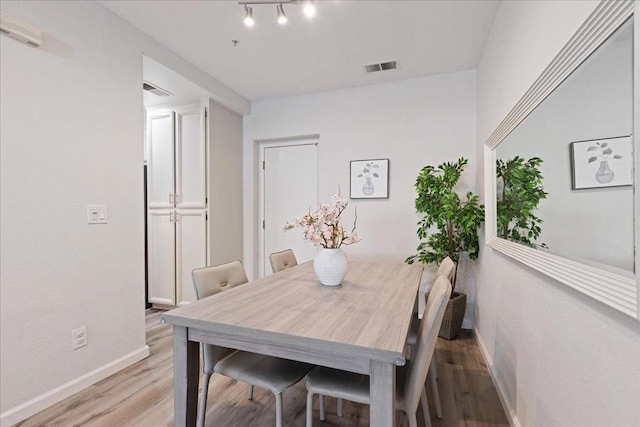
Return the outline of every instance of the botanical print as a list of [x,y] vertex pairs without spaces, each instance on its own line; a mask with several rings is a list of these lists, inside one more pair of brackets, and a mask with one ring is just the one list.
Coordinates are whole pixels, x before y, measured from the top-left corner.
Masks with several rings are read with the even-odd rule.
[[388,171],[389,159],[375,159],[373,160],[351,161],[351,185],[350,194],[351,198],[388,198]]
[[575,142],[571,144],[571,150],[573,190],[581,189],[633,185],[633,154],[631,136],[624,136],[612,138]]

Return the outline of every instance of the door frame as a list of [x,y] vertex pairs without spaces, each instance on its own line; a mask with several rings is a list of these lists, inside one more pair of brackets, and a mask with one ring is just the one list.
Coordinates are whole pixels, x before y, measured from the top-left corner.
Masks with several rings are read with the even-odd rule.
[[257,278],[263,277],[266,268],[265,261],[266,257],[265,250],[265,228],[263,228],[263,223],[265,216],[265,202],[264,198],[265,188],[265,180],[263,164],[265,157],[265,149],[270,148],[311,145],[315,145],[317,148],[318,173],[316,190],[317,194],[316,200],[319,198],[319,186],[320,134],[307,135],[257,140],[256,142],[258,149],[258,206],[256,222],[256,226],[258,230],[258,239],[257,262],[253,265],[258,267],[254,272],[254,276]]

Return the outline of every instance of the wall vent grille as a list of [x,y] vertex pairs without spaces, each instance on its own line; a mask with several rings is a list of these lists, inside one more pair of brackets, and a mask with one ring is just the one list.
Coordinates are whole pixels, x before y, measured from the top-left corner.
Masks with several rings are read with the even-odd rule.
[[369,64],[364,66],[365,73],[371,73],[389,70],[399,69],[399,64],[397,60],[392,60],[394,61],[389,61],[385,62]]
[[143,90],[147,91],[155,95],[164,97],[173,95],[173,94],[163,89],[151,84],[147,82],[143,82]]

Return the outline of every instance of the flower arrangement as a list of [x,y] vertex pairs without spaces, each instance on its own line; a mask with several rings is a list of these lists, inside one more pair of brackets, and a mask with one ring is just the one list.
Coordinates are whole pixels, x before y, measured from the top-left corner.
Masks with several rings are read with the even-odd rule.
[[342,226],[340,222],[342,214],[348,205],[347,199],[341,197],[341,193],[339,192],[332,196],[330,204],[323,204],[314,212],[310,211],[303,216],[295,218],[292,222],[287,222],[284,226],[285,232],[296,227],[302,228],[304,239],[311,241],[314,245],[326,248],[333,249],[358,242],[359,240],[356,230],[357,212],[354,221],[353,227],[350,232]]

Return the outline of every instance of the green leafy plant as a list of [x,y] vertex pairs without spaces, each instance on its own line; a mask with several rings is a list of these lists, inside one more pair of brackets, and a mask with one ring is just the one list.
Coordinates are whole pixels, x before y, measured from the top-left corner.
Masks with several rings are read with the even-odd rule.
[[[543,189],[543,177],[539,169],[544,160],[537,157],[533,157],[527,160],[518,156],[509,160],[497,159],[496,170],[497,179],[501,180],[502,187],[497,193],[497,233],[499,237],[527,245],[531,247],[536,247],[536,240],[540,237],[541,231],[540,225],[543,221],[535,215],[540,200],[546,199],[547,194]],[[543,243],[541,247],[547,247]]]
[[379,169],[379,165],[374,162],[367,162],[363,168],[363,172],[357,175],[359,178],[365,176],[363,177],[369,178],[374,177],[378,179],[379,175],[376,171],[372,171],[372,169]]
[[618,154],[611,156],[613,151],[606,142],[601,143],[596,141],[596,145],[588,146],[587,152],[592,152],[597,151],[596,156],[593,156],[588,159],[588,163],[592,163],[599,159],[602,161],[606,161],[610,159],[621,159],[624,157]]
[[[468,162],[465,158],[460,158],[456,163],[447,162],[436,166],[425,166],[418,175],[415,185],[417,196],[415,203],[416,211],[423,215],[418,224],[417,234],[422,241],[417,249],[417,254],[408,257],[405,261],[410,264],[416,261],[423,263],[438,263],[448,256],[458,265],[461,253],[467,252],[472,260],[477,259],[479,248],[478,231],[484,220],[484,206],[479,203],[479,197],[471,192],[467,192],[463,200],[454,189]],[[454,290],[457,278],[457,266],[452,285]]]

